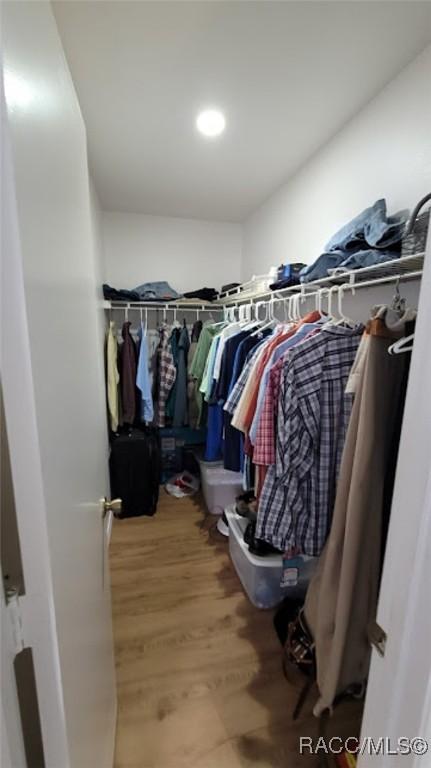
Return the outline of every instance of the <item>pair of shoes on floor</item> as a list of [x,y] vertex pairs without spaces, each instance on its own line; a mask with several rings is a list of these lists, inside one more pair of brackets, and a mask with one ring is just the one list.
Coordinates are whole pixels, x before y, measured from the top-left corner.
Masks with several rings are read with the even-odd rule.
[[217,524],[217,529],[223,536],[228,537],[229,537],[229,527],[228,520],[224,511],[221,516],[219,518]]
[[251,521],[247,526],[244,535],[244,540],[248,547],[251,553],[257,556],[263,557],[276,554],[282,554],[282,552],[263,540],[259,539],[255,537],[256,521]]
[[257,501],[253,491],[247,491],[236,498],[236,502],[235,509],[236,513],[242,517],[247,518],[255,522],[257,518]]

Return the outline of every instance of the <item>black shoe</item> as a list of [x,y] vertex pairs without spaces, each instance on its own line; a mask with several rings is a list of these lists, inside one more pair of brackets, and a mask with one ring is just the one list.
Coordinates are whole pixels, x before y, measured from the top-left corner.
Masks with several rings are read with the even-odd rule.
[[245,531],[244,534],[244,542],[248,545],[250,546],[254,538],[256,523],[254,522],[250,522],[247,526]]
[[253,554],[257,556],[263,557],[276,554],[281,556],[283,553],[265,541],[253,537],[252,541],[249,544],[249,551]]
[[239,502],[243,501],[247,503],[256,499],[254,492],[255,491],[246,491],[236,497],[236,501]]

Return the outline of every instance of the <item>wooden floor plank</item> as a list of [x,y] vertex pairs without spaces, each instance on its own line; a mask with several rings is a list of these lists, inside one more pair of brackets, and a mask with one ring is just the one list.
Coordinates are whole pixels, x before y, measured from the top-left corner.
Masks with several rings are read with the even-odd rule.
[[[307,768],[316,761],[298,754],[299,735],[317,735],[317,722],[312,715],[312,699],[307,703],[304,714],[297,723],[292,723],[291,715],[298,693],[297,688],[287,683],[281,671],[281,650],[272,625],[272,612],[259,611],[246,599],[228,554],[228,543],[211,529],[214,520],[206,518],[199,500],[172,498],[163,491],[156,517],[115,521],[110,553],[116,662],[119,708],[115,768],[291,768]],[[348,735],[356,733],[359,707],[349,704],[331,726]]]

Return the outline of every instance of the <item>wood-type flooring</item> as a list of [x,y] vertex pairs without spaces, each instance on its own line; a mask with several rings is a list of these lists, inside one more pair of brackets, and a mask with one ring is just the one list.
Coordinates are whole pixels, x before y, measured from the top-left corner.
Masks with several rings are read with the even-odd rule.
[[[248,601],[229,558],[228,543],[214,529],[215,518],[206,516],[199,498],[176,500],[161,489],[159,508],[155,517],[122,520],[114,523],[110,553],[118,702],[118,719],[115,768],[282,768],[308,768],[317,764],[316,758],[299,754],[299,735],[318,737],[318,722],[311,713],[316,696],[313,691],[300,718],[293,723],[291,716],[298,694],[298,686],[287,682],[281,669],[281,647],[273,628],[271,611],[259,611]],[[328,733],[345,737],[357,734],[360,709],[357,702],[347,702],[338,708],[328,724]]]

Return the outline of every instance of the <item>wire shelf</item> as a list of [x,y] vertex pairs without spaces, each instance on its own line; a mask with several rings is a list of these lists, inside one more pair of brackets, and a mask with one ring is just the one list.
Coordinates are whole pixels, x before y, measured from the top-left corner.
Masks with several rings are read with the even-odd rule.
[[220,312],[226,307],[231,307],[242,304],[250,304],[272,300],[281,300],[295,294],[307,295],[323,289],[336,288],[340,286],[353,291],[357,288],[370,287],[388,282],[415,280],[420,279],[422,275],[425,253],[418,253],[371,266],[343,272],[336,270],[328,277],[282,289],[272,291],[269,286],[274,280],[273,276],[265,275],[258,276],[229,291],[219,294],[218,298],[211,303],[187,300],[183,301],[152,302],[103,301],[103,308],[111,310],[140,310],[165,311]]
[[[420,279],[422,275],[425,253],[418,253],[371,266],[343,272],[337,271],[325,278],[277,290],[269,290],[269,284],[265,288],[253,292],[250,288],[252,281],[244,284],[246,290],[241,290],[242,286],[239,286],[235,293],[220,297],[217,302],[223,306],[232,306],[245,303],[254,303],[267,300],[272,297],[280,299],[293,294],[299,294],[306,295],[311,292],[315,292],[321,289],[335,287],[341,285],[346,288],[372,287],[381,283]],[[273,278],[266,277],[267,281],[273,282]],[[263,277],[258,281],[264,281]]]
[[143,309],[157,311],[163,310],[170,311],[174,310],[181,311],[190,311],[194,312],[199,311],[221,311],[222,307],[214,301],[213,303],[182,301],[174,302],[162,302],[148,301],[139,302],[115,301],[103,300],[103,308],[110,310],[139,310]]

